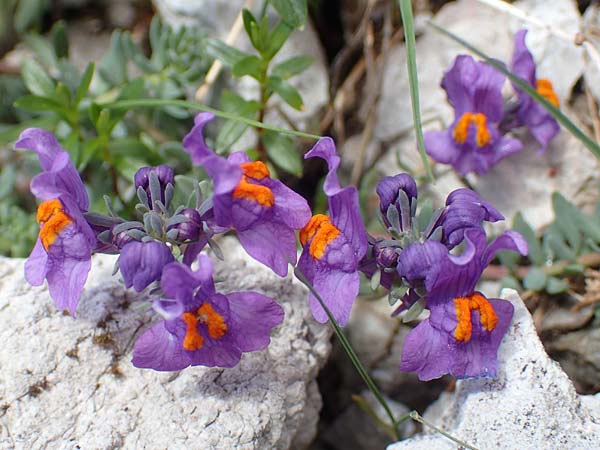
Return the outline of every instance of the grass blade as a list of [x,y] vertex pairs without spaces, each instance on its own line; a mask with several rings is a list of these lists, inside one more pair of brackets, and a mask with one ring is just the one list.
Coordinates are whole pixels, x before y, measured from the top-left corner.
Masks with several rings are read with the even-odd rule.
[[182,100],[171,99],[159,99],[145,98],[147,99],[123,100],[110,103],[98,104],[102,108],[112,110],[117,110],[147,107],[162,107],[173,106],[192,109],[211,113],[218,117],[245,123],[252,127],[265,129],[286,135],[289,135],[312,140],[318,140],[322,136],[272,126],[255,120],[229,113],[200,104]]
[[488,64],[506,76],[516,85],[542,106],[561,124],[575,137],[581,141],[596,157],[600,159],[600,146],[574,123],[563,113],[544,98],[525,80],[512,73],[503,63],[488,56],[468,42],[442,27],[432,22],[428,22],[430,26],[442,34],[450,38],[481,58]]
[[419,98],[418,75],[416,61],[416,48],[411,0],[398,0],[404,29],[405,41],[407,52],[407,63],[414,125],[417,140],[417,144],[420,155],[426,170],[427,175],[431,182],[434,180],[428,158],[425,151],[421,119]]

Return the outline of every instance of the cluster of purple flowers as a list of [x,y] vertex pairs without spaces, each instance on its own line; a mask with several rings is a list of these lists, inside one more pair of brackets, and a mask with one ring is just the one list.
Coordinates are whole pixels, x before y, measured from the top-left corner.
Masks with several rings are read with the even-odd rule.
[[[340,325],[346,325],[360,285],[360,271],[396,294],[402,292],[398,313],[420,307],[430,311],[429,317],[418,325],[407,337],[401,368],[417,372],[423,380],[450,373],[458,377],[494,375],[496,368],[496,351],[512,317],[512,306],[504,300],[486,298],[474,289],[483,270],[500,248],[526,253],[527,247],[519,233],[507,232],[488,245],[482,222],[502,220],[501,214],[472,191],[463,188],[450,194],[445,207],[432,213],[428,224],[416,219],[417,189],[415,181],[406,173],[382,179],[377,189],[383,222],[392,236],[388,239],[376,239],[367,235],[361,216],[357,188],[341,186],[337,174],[340,162],[332,138],[321,138],[304,158],[322,158],[329,168],[322,188],[328,200],[329,215],[313,214],[305,200],[281,182],[271,178],[268,167],[260,161],[253,161],[243,152],[233,153],[227,158],[218,155],[204,142],[204,127],[214,116],[201,112],[182,144],[194,164],[202,166],[213,181],[213,195],[203,200],[197,185],[194,207],[174,206],[175,180],[173,169],[165,165],[141,168],[135,175],[138,203],[136,209],[143,214],[143,221],[127,221],[115,214],[108,201],[110,216],[88,212],[89,202],[83,183],[68,156],[51,133],[37,129],[25,130],[15,146],[35,151],[44,171],[33,179],[30,190],[41,200],[37,215],[40,226],[39,240],[25,266],[26,279],[35,286],[47,281],[51,295],[59,308],[74,314],[90,267],[92,252],[119,254],[117,264],[126,287],[139,292],[148,289],[151,306],[161,319],[139,338],[132,353],[134,366],[170,372],[197,365],[227,367],[236,366],[243,353],[264,349],[270,342],[270,331],[284,320],[283,309],[272,299],[251,291],[222,294],[215,289],[212,260],[202,252],[207,245],[215,248],[214,235],[234,230],[247,253],[282,277],[287,275],[290,263],[312,284],[321,299],[308,296],[313,317],[322,324],[329,319],[320,299]],[[297,260],[297,231],[302,251]],[[459,246],[465,247],[457,256]]]
[[[557,135],[560,130],[558,123],[547,110],[516,85],[512,84],[518,99],[505,105],[502,94],[502,88],[505,82],[505,76],[485,63],[475,61],[471,56],[461,55],[455,59],[453,66],[444,74],[441,85],[446,92],[448,100],[454,109],[455,119],[447,130],[427,132],[424,137],[426,151],[436,161],[452,165],[455,170],[463,176],[470,172],[483,174],[502,159],[523,149],[523,144],[517,139],[508,137],[507,133],[517,128],[526,127],[541,146],[537,152],[544,152],[552,139]],[[515,36],[515,49],[510,66],[510,70],[529,84],[543,97],[555,106],[559,107],[559,101],[550,81],[536,77],[536,67],[532,55],[525,44],[526,30],[520,30]]]

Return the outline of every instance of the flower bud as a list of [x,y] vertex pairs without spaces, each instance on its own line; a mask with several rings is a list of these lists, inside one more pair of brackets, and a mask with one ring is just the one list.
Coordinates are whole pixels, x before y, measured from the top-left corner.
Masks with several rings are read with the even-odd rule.
[[187,221],[176,224],[169,227],[167,231],[174,229],[178,230],[177,240],[182,241],[189,240],[193,241],[197,240],[203,231],[202,221],[199,212],[196,210],[191,208],[187,208],[179,213],[189,219]]

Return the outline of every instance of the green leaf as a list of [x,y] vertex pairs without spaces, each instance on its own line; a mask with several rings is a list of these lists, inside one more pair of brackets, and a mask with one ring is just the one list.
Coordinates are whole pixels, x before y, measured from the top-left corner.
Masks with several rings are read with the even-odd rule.
[[93,62],[88,64],[83,74],[78,88],[75,95],[74,104],[78,105],[81,101],[88,93],[92,78],[93,78],[95,66]]
[[301,28],[306,22],[308,12],[307,9],[307,0],[270,0],[271,5],[275,8],[283,20],[292,28]]
[[426,199],[423,203],[417,217],[417,225],[419,232],[425,231],[430,222],[434,209],[432,204],[430,200]]
[[432,27],[485,60],[484,61],[506,76],[517,86],[545,108],[549,113],[587,147],[596,157],[600,159],[600,146],[576,125],[564,114],[536,91],[528,82],[513,73],[501,62],[489,57],[484,53],[466,41],[447,30],[432,22],[428,23]]
[[38,62],[33,59],[26,59],[23,64],[22,71],[22,76],[25,84],[30,91],[35,95],[51,98],[55,96],[55,83],[42,66]]
[[264,51],[263,56],[266,60],[270,61],[279,51],[285,43],[293,31],[293,28],[283,21],[281,21],[275,28],[268,38],[268,48]]
[[422,299],[420,299],[412,305],[408,310],[402,319],[402,322],[405,323],[411,322],[417,319],[421,314],[425,308],[425,301]]
[[263,75],[262,75],[265,68],[262,60],[256,56],[252,55],[246,57],[239,61],[233,66],[232,71],[233,76],[237,77],[241,77],[246,75],[250,76],[258,81],[260,81]]
[[570,287],[568,283],[561,279],[554,277],[549,277],[546,283],[545,288],[546,292],[552,295],[556,295],[568,291]]
[[[259,102],[246,100],[231,91],[225,91],[221,98],[221,107],[226,111],[230,113],[245,117],[253,117],[260,110],[260,106]],[[241,137],[248,127],[246,123],[237,121],[229,120],[221,128],[216,138],[215,149],[217,153],[223,153],[228,150]]]
[[552,195],[552,203],[555,214],[555,222],[568,241],[571,248],[573,248],[576,253],[578,253],[582,242],[581,235],[575,219],[579,212],[575,206],[569,202],[558,192],[554,192]]
[[407,63],[414,125],[417,142],[417,146],[427,174],[430,181],[434,180],[428,158],[426,154],[424,144],[420,110],[419,97],[418,74],[416,60],[416,48],[412,8],[411,0],[398,0],[401,12],[407,53]]
[[553,222],[547,229],[544,235],[544,239],[543,243],[547,253],[552,256],[552,259],[556,258],[567,260],[575,260],[577,255],[565,242],[563,234],[557,224]]
[[19,0],[17,3],[17,8],[14,17],[14,23],[15,29],[18,33],[22,33],[31,26],[36,23],[41,22],[42,16],[47,5],[47,0]]
[[59,58],[67,58],[69,55],[69,46],[68,37],[64,21],[60,20],[53,25],[50,34],[55,55]]
[[226,67],[231,68],[237,63],[247,56],[252,56],[247,53],[241,51],[217,39],[208,39],[206,49],[208,55],[221,61]]
[[49,111],[62,112],[63,107],[53,99],[34,95],[28,95],[18,99],[15,103],[14,106],[25,111],[34,113],[44,111]]
[[521,213],[518,211],[513,220],[513,229],[523,235],[528,244],[529,251],[528,252],[528,257],[531,262],[539,266],[545,264],[547,258],[545,256],[539,241],[534,231],[531,227],[524,219]]
[[243,9],[242,14],[243,21],[244,27],[253,47],[261,53],[264,48],[264,43],[261,38],[259,25],[254,17],[251,12],[247,9]]
[[121,85],[127,81],[127,61],[121,42],[121,31],[115,31],[112,35],[109,50],[103,57],[98,67],[99,72],[102,77],[113,86]]
[[271,73],[273,76],[277,76],[284,80],[286,80],[305,71],[313,62],[313,58],[309,56],[297,56],[288,59],[279,64],[274,67]]
[[497,256],[500,261],[501,265],[511,270],[516,266],[522,256],[518,253],[513,251],[505,250],[497,252]]
[[111,140],[109,148],[111,154],[117,157],[132,158],[143,162],[147,164],[151,164],[158,163],[157,155],[151,149],[138,139],[134,137],[125,137]]
[[546,286],[547,276],[543,269],[536,267],[532,267],[527,274],[523,281],[523,285],[526,289],[536,291],[540,291]]
[[48,41],[37,33],[28,33],[23,38],[25,45],[34,52],[44,66],[49,67],[57,67],[57,57],[54,49]]
[[517,279],[515,277],[511,276],[505,276],[501,281],[501,288],[509,288],[514,289],[519,291],[522,289],[521,285]]
[[289,105],[293,108],[299,110],[303,110],[303,102],[302,98],[297,90],[290,84],[286,81],[276,76],[269,76],[267,80],[267,86],[272,92],[276,93]]
[[303,168],[302,159],[292,139],[283,135],[269,131],[266,131],[262,134],[261,139],[265,147],[268,157],[275,165],[289,173],[300,176]]

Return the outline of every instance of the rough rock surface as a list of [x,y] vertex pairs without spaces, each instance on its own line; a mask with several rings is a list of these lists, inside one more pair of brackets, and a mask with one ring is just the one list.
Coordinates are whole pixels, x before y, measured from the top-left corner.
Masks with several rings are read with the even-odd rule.
[[[568,378],[559,365],[548,357],[537,335],[530,315],[515,291],[505,289],[502,296],[512,302],[515,307],[515,315],[511,326],[499,350],[499,373],[495,379],[473,379],[457,381],[455,393],[446,393],[426,411],[425,418],[457,438],[479,449],[517,448],[523,450],[568,449],[596,449],[600,440],[600,398],[593,396],[579,396]],[[455,444],[439,434],[425,434],[391,445],[387,450],[437,450],[458,448]]]
[[[545,154],[539,156],[535,151],[539,146],[531,139],[525,140],[525,150],[504,160],[483,176],[470,176],[469,181],[486,199],[491,202],[509,219],[520,209],[525,217],[535,228],[552,222],[551,192],[558,191],[581,206],[592,204],[597,198],[598,162],[588,150],[564,128]],[[490,56],[509,62],[513,51],[515,32],[524,27],[529,29],[527,43],[538,65],[538,77],[550,78],[561,101],[563,112],[574,118],[568,107],[568,100],[575,84],[582,74],[585,59],[581,48],[559,38],[543,29],[492,8],[476,0],[459,0],[447,4],[434,16],[433,21],[474,45]],[[418,172],[424,170],[417,150],[414,133],[406,131],[412,129],[412,116],[406,67],[406,49],[402,44],[391,51],[384,73],[382,94],[378,107],[374,139],[388,143],[390,150],[377,167],[388,176],[403,170],[396,164],[397,154],[404,165]],[[454,118],[452,109],[446,100],[446,94],[439,86],[444,73],[458,54],[468,53],[463,47],[427,26],[417,40],[417,58],[422,116],[426,130],[442,129],[450,124]],[[557,30],[574,36],[581,26],[581,17],[573,0],[555,0],[550,9],[546,0],[521,0],[513,5]],[[434,203],[441,204],[450,190],[461,187],[461,182],[448,165],[438,165],[436,184],[430,189]],[[506,83],[507,96],[510,90]]]
[[315,436],[321,401],[315,378],[330,351],[329,328],[314,322],[308,308],[305,289],[290,278],[282,280],[266,268],[248,258],[232,239],[222,244],[228,261],[217,265],[217,289],[224,291],[255,290],[276,299],[284,308],[286,316],[283,324],[272,332],[271,345],[264,351],[245,354],[237,367],[230,369],[193,367],[173,374],[137,369],[130,364],[133,340],[151,322],[151,311],[142,312],[142,296],[128,293],[112,274],[114,257],[94,256],[92,271],[75,319],[56,311],[46,288],[31,288],[23,279],[23,259],[0,259],[0,367],[0,448],[25,449],[201,448],[206,449],[266,449],[305,448]]

